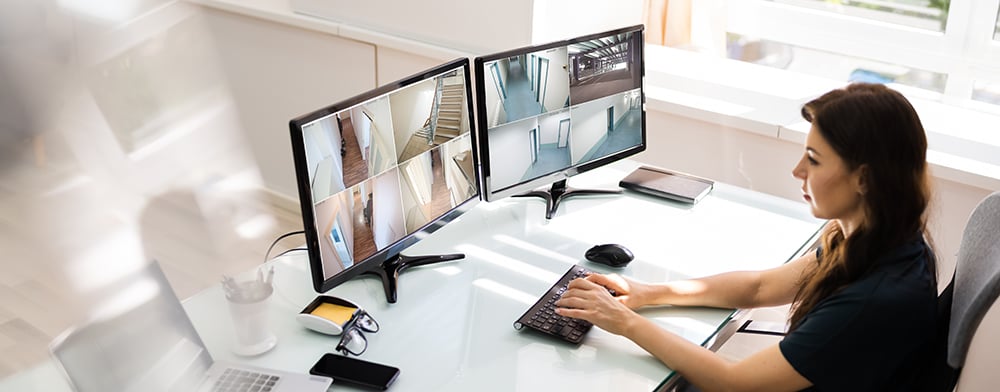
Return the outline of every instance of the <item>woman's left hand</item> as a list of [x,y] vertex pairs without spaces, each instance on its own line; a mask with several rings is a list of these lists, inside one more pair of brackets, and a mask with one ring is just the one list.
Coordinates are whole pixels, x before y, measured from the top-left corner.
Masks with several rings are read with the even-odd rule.
[[585,320],[609,332],[620,335],[625,335],[633,319],[638,316],[635,312],[613,297],[605,287],[583,278],[579,278],[570,282],[567,290],[562,295],[560,300],[556,302],[556,313],[563,316],[581,319]]

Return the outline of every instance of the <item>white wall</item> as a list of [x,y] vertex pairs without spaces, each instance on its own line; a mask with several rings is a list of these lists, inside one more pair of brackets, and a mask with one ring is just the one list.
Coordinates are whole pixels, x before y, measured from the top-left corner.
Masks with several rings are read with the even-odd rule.
[[485,3],[473,1],[436,0],[384,2],[370,2],[346,0],[291,0],[292,7],[309,14],[322,16],[334,21],[346,23],[424,42],[433,42],[473,52],[487,52],[527,44],[531,38],[531,19],[523,17],[532,13],[533,4],[532,0],[513,0],[501,3]]
[[240,120],[265,185],[276,192],[293,197],[297,195],[288,124],[290,119],[357,94],[375,86],[375,45],[340,38],[314,31],[204,8],[207,24],[214,40],[239,113]]
[[417,53],[402,51],[382,46],[376,47],[377,65],[377,85],[383,85],[410,76],[414,74],[440,65],[445,59],[426,57]]
[[346,23],[424,42],[431,42],[473,53],[487,53],[599,31],[641,23],[643,0],[513,0],[500,3],[486,3],[471,1],[437,0],[407,1],[391,3],[392,12],[385,12],[386,4],[379,2],[362,2],[346,0],[291,0],[292,8],[308,14],[319,15],[334,21]]
[[643,23],[642,10],[645,0],[616,0],[612,1],[598,0],[535,0],[532,24],[532,39],[534,43],[548,42]]

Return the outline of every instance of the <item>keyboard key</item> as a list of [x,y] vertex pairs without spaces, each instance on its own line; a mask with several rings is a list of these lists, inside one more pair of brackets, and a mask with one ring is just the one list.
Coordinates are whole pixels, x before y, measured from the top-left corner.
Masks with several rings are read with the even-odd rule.
[[234,369],[225,369],[213,386],[213,391],[220,392],[260,392],[271,391],[280,379],[279,376],[265,374]]

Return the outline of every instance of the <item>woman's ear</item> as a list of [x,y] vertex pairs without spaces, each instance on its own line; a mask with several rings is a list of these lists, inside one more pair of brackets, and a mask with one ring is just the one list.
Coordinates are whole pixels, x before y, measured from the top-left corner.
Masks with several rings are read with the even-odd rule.
[[853,176],[854,184],[856,188],[858,194],[863,195],[867,194],[867,179],[869,168],[867,164],[862,164],[854,171]]

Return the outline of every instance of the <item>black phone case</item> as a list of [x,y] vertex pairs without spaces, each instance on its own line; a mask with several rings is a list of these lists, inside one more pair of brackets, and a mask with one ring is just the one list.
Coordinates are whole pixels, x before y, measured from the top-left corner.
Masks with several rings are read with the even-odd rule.
[[[385,390],[398,378],[400,371],[398,368],[390,366],[367,361],[351,357],[343,357],[333,354],[328,354],[323,355],[309,371],[309,374],[329,377],[333,379],[335,384],[339,383],[348,384],[364,388],[378,390]],[[323,371],[323,369],[330,367],[320,365],[325,361],[329,361],[334,360],[353,362],[359,366],[373,367],[391,371],[395,373],[383,384],[373,380],[361,379],[363,372],[345,372],[341,374]],[[327,357],[339,357],[335,359]]]

